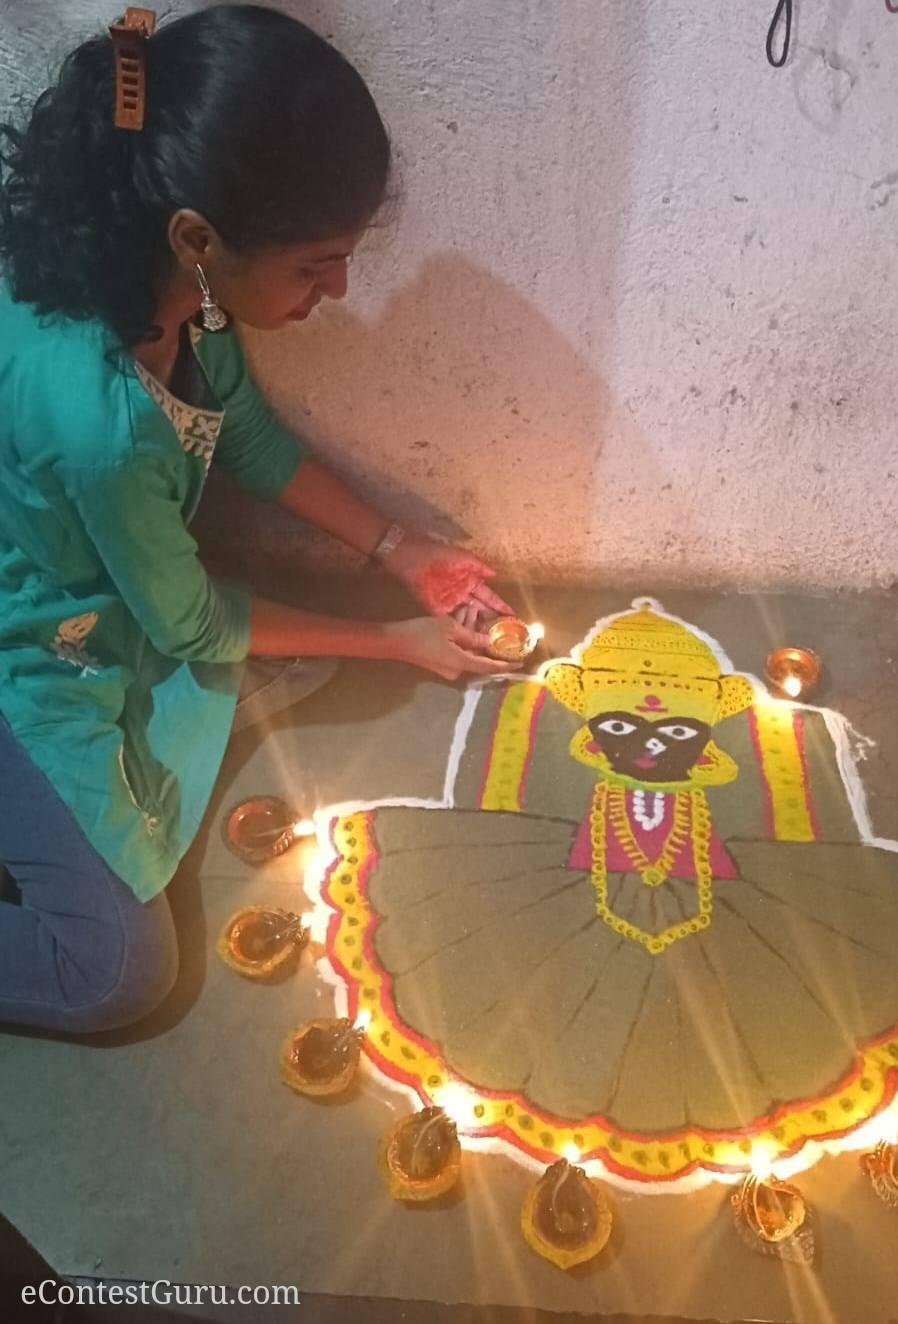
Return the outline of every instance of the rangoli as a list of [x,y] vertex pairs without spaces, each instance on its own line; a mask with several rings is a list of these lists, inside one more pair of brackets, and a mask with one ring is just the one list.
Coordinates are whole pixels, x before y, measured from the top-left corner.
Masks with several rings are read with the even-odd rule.
[[736,673],[717,643],[644,598],[628,611],[599,622],[569,658],[544,664],[537,676],[490,681],[467,691],[447,759],[446,790],[441,801],[361,802],[318,816],[323,871],[316,882],[313,927],[326,949],[320,972],[335,987],[339,1014],[369,1022],[364,1050],[378,1075],[429,1105],[453,1097],[464,1142],[504,1150],[539,1167],[571,1152],[620,1181],[662,1189],[749,1172],[760,1154],[808,1161],[825,1146],[845,1142],[891,1106],[898,1084],[898,846],[873,839],[846,722],[832,712],[773,699],[750,677]]

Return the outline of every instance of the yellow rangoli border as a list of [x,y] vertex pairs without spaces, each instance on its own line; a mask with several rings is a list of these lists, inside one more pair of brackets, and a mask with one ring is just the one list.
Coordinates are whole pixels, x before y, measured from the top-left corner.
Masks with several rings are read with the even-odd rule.
[[777,840],[799,842],[814,842],[817,838],[803,752],[803,734],[800,729],[801,716],[798,711],[774,701],[756,705],[750,711],[749,720],[768,800],[769,826],[772,837]]
[[546,695],[545,686],[530,682],[515,682],[510,685],[499,706],[481,797],[481,806],[484,810],[517,812],[521,810],[521,802],[532,745],[534,724]]
[[350,813],[332,821],[331,836],[336,855],[321,893],[333,912],[327,936],[327,953],[334,970],[346,983],[353,1018],[362,1008],[371,1013],[365,1052],[385,1077],[414,1089],[426,1105],[434,1102],[447,1084],[463,1084],[470,1092],[471,1118],[458,1129],[467,1136],[500,1138],[540,1162],[549,1162],[574,1145],[585,1161],[596,1159],[618,1175],[637,1182],[654,1183],[678,1180],[700,1169],[711,1174],[739,1174],[751,1171],[753,1153],[775,1160],[793,1156],[810,1141],[824,1142],[842,1139],[889,1105],[898,1090],[898,1027],[860,1051],[853,1069],[825,1095],[785,1106],[736,1134],[691,1129],[662,1136],[627,1134],[598,1117],[575,1121],[549,1116],[518,1094],[488,1092],[454,1074],[429,1042],[399,1022],[392,1000],[390,976],[375,962],[372,938],[378,920],[367,899],[367,880],[378,859],[372,810]]

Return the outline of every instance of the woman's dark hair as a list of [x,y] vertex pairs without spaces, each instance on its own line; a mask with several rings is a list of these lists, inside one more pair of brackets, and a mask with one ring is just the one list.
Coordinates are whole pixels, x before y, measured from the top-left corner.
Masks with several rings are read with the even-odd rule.
[[147,96],[145,127],[139,132],[114,128],[115,77],[111,37],[99,36],[84,43],[66,58],[57,83],[38,98],[25,129],[0,124],[0,258],[15,299],[35,304],[41,313],[104,320],[126,348],[154,335],[152,318],[159,290],[173,259],[166,234],[170,218],[181,207],[202,213],[232,249],[246,255],[275,246],[329,238],[362,227],[372,219],[384,197],[390,166],[390,141],[370,93],[354,67],[321,37],[283,13],[256,5],[214,6],[160,27],[146,42]]

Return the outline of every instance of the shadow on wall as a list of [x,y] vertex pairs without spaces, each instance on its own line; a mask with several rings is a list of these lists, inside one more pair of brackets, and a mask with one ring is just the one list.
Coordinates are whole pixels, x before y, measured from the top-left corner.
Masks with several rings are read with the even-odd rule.
[[[618,269],[631,214],[633,156],[640,134],[640,77],[647,32],[645,0],[635,0],[599,21],[592,0],[574,0],[551,14],[532,6],[486,17],[476,0],[449,7],[398,0],[385,27],[375,0],[344,7],[331,0],[279,0],[279,6],[328,35],[365,71],[391,119],[408,186],[407,215],[387,271],[414,270],[371,321],[348,305],[328,308],[304,328],[249,341],[258,376],[282,414],[361,490],[406,522],[471,543],[507,569],[523,574],[588,575],[600,561],[614,560],[607,515],[632,503],[630,451],[652,456],[644,437],[634,436],[610,474],[601,452],[610,419],[604,368],[614,360],[616,327],[628,297]],[[99,0],[69,0],[63,21],[53,0],[7,0],[0,23],[0,67],[15,68],[20,89],[44,86],[47,62],[108,22],[109,12]],[[249,555],[281,562],[302,548],[317,556],[332,555],[330,547],[277,512],[240,503],[224,483],[213,483],[197,529],[214,537],[218,560],[244,571]],[[466,232],[449,217],[431,227],[427,201],[437,197],[460,216],[476,214],[494,239],[495,263],[514,283],[488,273],[450,245]],[[455,128],[452,168],[439,166],[438,130],[447,117]],[[171,17],[207,7],[211,0],[174,0],[163,9]],[[637,430],[615,410],[615,429]],[[433,50],[453,52],[453,58],[430,59]]]
[[[592,517],[591,476],[599,459],[607,399],[603,383],[561,333],[519,293],[461,257],[445,254],[426,259],[413,281],[387,300],[382,316],[370,323],[350,312],[351,304],[329,306],[309,325],[272,336],[252,333],[246,337],[256,376],[280,414],[362,493],[402,520],[440,536],[474,543],[507,569],[533,564],[534,530],[547,517],[590,538]],[[225,569],[250,559],[278,561],[304,549],[318,556],[325,546],[281,512],[261,507],[219,480],[196,523]]]
[[[839,45],[845,23],[855,0],[829,0],[822,23],[802,42],[802,23],[799,6],[793,36],[793,47],[798,55],[792,71],[792,81],[798,111],[819,130],[830,135],[838,130],[842,109],[854,91],[860,72],[859,62],[842,55]],[[868,55],[869,47],[862,54]]]

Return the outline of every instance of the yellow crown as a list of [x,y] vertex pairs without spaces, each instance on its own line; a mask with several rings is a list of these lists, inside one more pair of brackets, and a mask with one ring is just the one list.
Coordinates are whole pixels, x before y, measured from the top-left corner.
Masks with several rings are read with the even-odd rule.
[[655,705],[646,705],[648,695],[656,696],[671,715],[694,718],[712,725],[751,706],[754,695],[749,681],[742,676],[724,675],[710,646],[681,624],[643,607],[618,617],[595,635],[581,652],[580,663],[557,663],[550,666],[543,677],[549,690],[557,700],[587,720],[603,712],[618,711],[650,716]]

